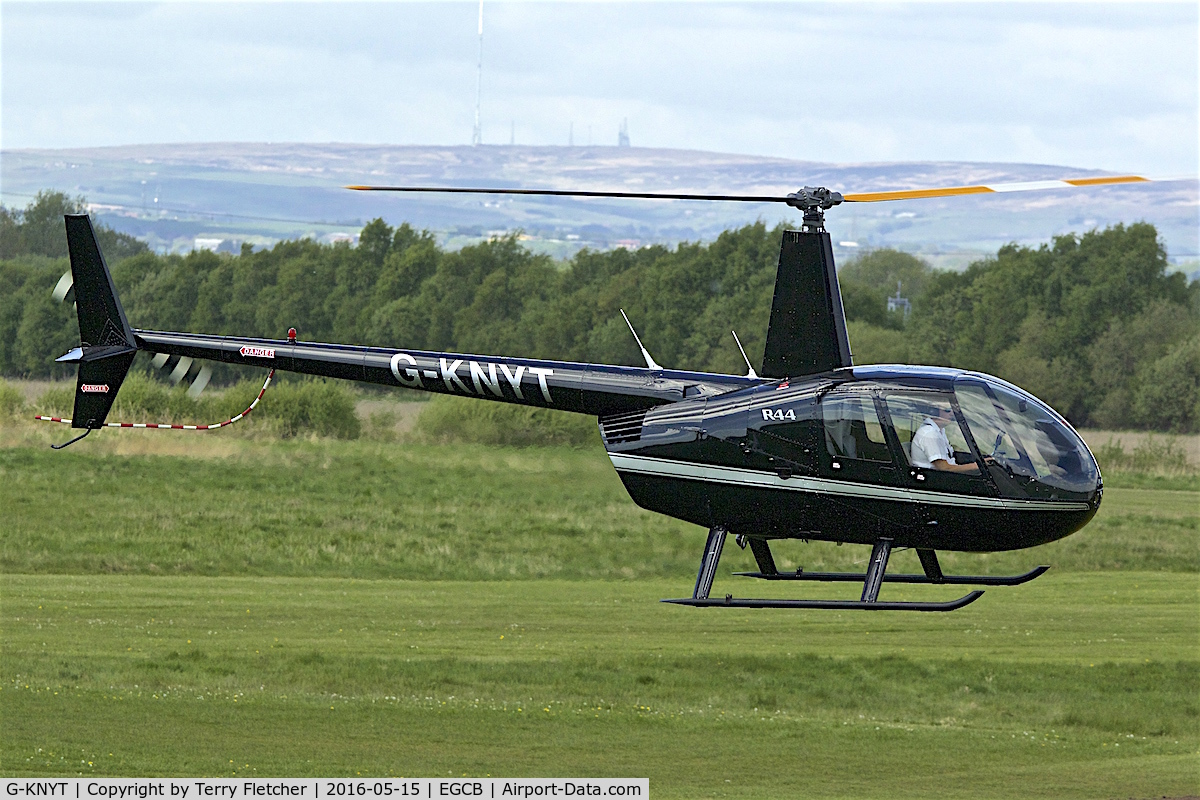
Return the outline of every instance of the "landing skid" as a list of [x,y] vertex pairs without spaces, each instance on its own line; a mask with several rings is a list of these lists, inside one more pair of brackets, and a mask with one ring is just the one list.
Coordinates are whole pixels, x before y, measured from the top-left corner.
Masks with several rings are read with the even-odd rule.
[[[667,603],[697,607],[915,611],[940,612],[957,610],[973,602],[984,593],[980,590],[975,590],[955,600],[943,602],[878,601],[878,595],[881,583],[946,584],[1004,586],[1019,585],[1042,575],[1050,567],[1039,566],[1022,575],[1000,576],[943,575],[934,550],[917,549],[925,575],[902,574],[887,576],[885,572],[892,546],[892,539],[880,538],[874,545],[868,570],[864,573],[805,573],[801,570],[791,573],[782,573],[777,570],[767,542],[760,539],[750,539],[749,543],[760,572],[734,574],[768,580],[800,580],[834,582],[862,582],[863,589],[860,601],[840,600],[802,600],[734,598],[728,594],[722,599],[710,599],[709,595],[727,532],[724,528],[718,526],[710,530],[702,558],[692,598],[662,600]],[[745,548],[746,540],[739,536],[738,544]]]
[[985,593],[981,590],[975,590],[962,597],[952,601],[939,603],[933,602],[910,602],[817,600],[753,599],[732,598],[730,595],[723,599],[668,599],[661,602],[698,607],[759,608],[825,609],[844,610],[877,610],[942,612],[956,610],[970,604]]
[[[1050,566],[1042,565],[1020,575],[1004,576],[947,575],[935,580],[925,575],[911,574],[898,574],[886,575],[881,579],[886,583],[1009,586],[1019,585],[1037,578],[1048,570]],[[738,572],[733,575],[778,581],[863,582],[867,575],[860,573],[818,572],[806,572],[784,573]]]

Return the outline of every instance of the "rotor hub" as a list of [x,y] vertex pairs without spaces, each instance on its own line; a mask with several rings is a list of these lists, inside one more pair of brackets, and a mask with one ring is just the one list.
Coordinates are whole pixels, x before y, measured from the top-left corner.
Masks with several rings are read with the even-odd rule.
[[817,232],[824,230],[824,211],[842,203],[844,199],[841,193],[822,187],[805,187],[787,195],[787,205],[803,211],[803,227],[805,231]]

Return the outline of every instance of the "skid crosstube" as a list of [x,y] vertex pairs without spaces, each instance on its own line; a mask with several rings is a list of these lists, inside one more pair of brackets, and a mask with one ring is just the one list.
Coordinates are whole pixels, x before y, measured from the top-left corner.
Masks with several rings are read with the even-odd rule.
[[[1036,578],[1045,573],[1050,567],[1045,564],[1020,575],[1002,576],[948,575],[941,576],[940,580],[932,579],[926,575],[910,574],[884,574],[881,582],[890,583],[1003,586],[1013,586],[1023,584]],[[793,581],[850,582],[864,583],[867,576],[863,573],[819,572],[778,572],[774,573],[752,572],[736,572],[735,575],[766,580]]]
[[[729,593],[722,599],[711,599],[709,595],[728,529],[718,525],[710,528],[692,597],[681,599],[666,599],[661,602],[697,607],[862,610],[942,612],[957,610],[973,602],[984,592],[977,590],[955,600],[944,602],[877,601],[881,583],[890,579],[885,574],[893,542],[891,538],[880,538],[875,542],[868,571],[864,574],[840,573],[801,573],[782,574],[777,572],[767,541],[738,536],[737,543],[744,548],[749,543],[761,573],[740,573],[773,580],[816,579],[855,581],[863,583],[862,595],[859,601],[840,600],[734,599]],[[941,574],[934,552],[920,553],[926,576],[900,576],[918,578],[915,582],[932,583],[950,582]]]
[[957,610],[973,602],[984,594],[983,590],[975,590],[956,600],[945,602],[908,602],[828,600],[747,599],[727,597],[723,599],[696,598],[676,599],[666,599],[661,602],[698,607],[743,608],[776,608],[807,609],[905,611],[944,612]]

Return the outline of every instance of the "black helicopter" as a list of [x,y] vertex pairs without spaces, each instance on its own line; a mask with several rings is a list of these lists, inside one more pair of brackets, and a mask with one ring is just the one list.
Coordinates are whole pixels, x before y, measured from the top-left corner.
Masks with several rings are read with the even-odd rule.
[[[529,194],[566,196],[780,202],[803,212],[803,227],[783,235],[762,367],[743,376],[671,370],[657,365],[638,339],[646,368],[301,342],[292,330],[285,341],[131,329],[86,214],[65,217],[82,345],[58,360],[79,362],[74,412],[70,424],[85,431],[67,445],[102,427],[184,427],[106,423],[107,414],[138,350],[169,358],[210,360],[569,411],[597,417],[605,448],[628,493],[638,505],[709,529],[692,597],[665,601],[694,606],[949,611],[968,605],[984,593],[978,589],[950,602],[890,602],[878,600],[881,582],[1015,586],[1044,574],[1046,565],[1016,576],[945,575],[935,551],[989,552],[1027,548],[1060,539],[1087,525],[1099,508],[1104,486],[1094,457],[1066,419],[1027,392],[996,377],[962,370],[904,365],[854,366],[824,212],[842,202],[862,202],[1145,181],[1136,175],[1121,177],[847,195],[811,186],[783,197],[425,187],[347,187],[359,190]],[[739,574],[767,580],[850,581],[863,583],[860,601],[709,598],[725,539],[751,549],[759,571]],[[778,570],[769,543],[780,538],[872,545],[866,574]],[[884,574],[893,547],[916,548],[924,574]]]

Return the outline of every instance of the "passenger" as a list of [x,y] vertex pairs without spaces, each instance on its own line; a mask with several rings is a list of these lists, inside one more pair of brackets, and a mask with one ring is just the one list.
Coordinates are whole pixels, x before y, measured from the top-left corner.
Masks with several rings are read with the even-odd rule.
[[925,419],[913,436],[911,443],[911,461],[913,466],[917,467],[962,473],[979,474],[978,464],[957,464],[944,429],[956,421],[952,409],[947,406],[939,406],[931,409],[933,413]]

